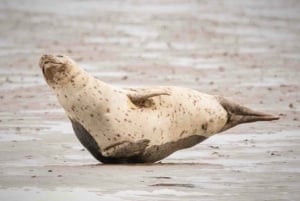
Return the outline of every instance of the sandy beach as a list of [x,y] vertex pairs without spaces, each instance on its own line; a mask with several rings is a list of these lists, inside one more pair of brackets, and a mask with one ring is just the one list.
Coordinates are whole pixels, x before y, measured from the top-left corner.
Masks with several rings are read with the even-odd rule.
[[[0,200],[14,201],[51,200],[101,200],[105,201],[186,200],[227,200],[284,200],[295,201],[300,199],[300,23],[300,4],[297,0],[251,1],[185,1],[175,0],[159,1],[131,0],[101,1],[57,0],[49,1],[37,0],[19,1],[0,0],[0,196]],[[192,88],[206,93],[226,96],[252,108],[281,116],[279,121],[244,124],[212,137],[195,147],[177,152],[158,163],[139,165],[104,165],[95,160],[79,142],[74,134],[70,123],[51,90],[46,84],[38,65],[39,59],[45,53],[65,54],[77,61],[83,68],[98,78],[115,86],[122,87],[133,87],[163,85],[172,85]]]

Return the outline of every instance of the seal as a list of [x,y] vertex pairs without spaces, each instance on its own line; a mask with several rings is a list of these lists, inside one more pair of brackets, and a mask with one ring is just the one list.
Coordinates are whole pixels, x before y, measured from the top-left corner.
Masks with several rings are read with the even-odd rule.
[[61,55],[43,55],[40,60],[40,64],[45,80],[53,90],[71,122],[76,136],[86,149],[98,160],[103,163],[152,163],[163,159],[178,150],[191,147],[201,142],[215,134],[226,130],[242,123],[277,120],[278,117],[253,110],[235,103],[223,97],[210,95],[186,88],[166,86],[130,89],[118,89],[95,78],[86,72],[69,57]]

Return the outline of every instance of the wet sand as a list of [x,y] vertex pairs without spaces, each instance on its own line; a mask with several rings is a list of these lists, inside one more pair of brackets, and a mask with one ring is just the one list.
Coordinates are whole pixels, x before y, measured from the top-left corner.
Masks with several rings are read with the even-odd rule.
[[[112,200],[116,201],[139,200],[300,200],[300,170],[300,80],[300,2],[279,0],[271,1],[242,2],[230,1],[181,1],[177,0],[159,1],[57,1],[2,1],[0,5],[0,138],[0,200]],[[215,136],[192,148],[180,151],[156,164],[111,166],[99,164],[78,142],[62,109],[43,79],[38,64],[39,57],[46,53],[60,53],[69,55],[77,61],[88,71],[104,81],[120,87],[155,85],[174,85],[192,88],[208,93],[227,96],[251,107],[280,116],[280,120],[276,122],[264,122],[242,125]]]

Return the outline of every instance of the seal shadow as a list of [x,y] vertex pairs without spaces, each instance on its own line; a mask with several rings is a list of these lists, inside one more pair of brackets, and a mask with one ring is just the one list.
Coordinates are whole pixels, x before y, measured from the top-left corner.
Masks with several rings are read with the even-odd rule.
[[158,162],[154,163],[136,163],[118,164],[107,164],[99,163],[91,165],[86,165],[89,166],[101,167],[112,166],[118,166],[135,167],[147,167],[151,166],[156,167],[161,167],[166,166],[164,167],[173,166],[194,166],[205,167],[212,166],[221,168],[225,167],[222,165],[209,163],[193,162],[184,162],[186,163],[178,162],[179,163],[171,162],[164,163],[162,162]]
[[69,166],[73,167],[90,167],[94,168],[109,167],[115,166],[124,167],[150,167],[148,166],[156,167],[183,166],[198,166],[199,168],[204,167],[212,166],[220,168],[221,168],[225,167],[223,165],[207,163],[196,162],[192,162],[188,163],[189,162],[183,163],[179,162],[177,163],[169,162],[165,163],[161,162],[151,163],[125,163],[117,164],[119,163],[111,164],[100,163],[102,162],[98,163],[88,164],[72,165]]
[[191,184],[183,183],[156,183],[158,184],[153,184],[148,186],[155,187],[175,187],[190,188],[195,188],[195,185]]

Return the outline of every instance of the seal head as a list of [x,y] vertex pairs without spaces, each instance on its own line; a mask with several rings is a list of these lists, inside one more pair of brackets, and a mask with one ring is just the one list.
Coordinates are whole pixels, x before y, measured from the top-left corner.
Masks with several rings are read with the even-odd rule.
[[72,77],[74,73],[69,73],[74,70],[74,66],[76,66],[75,62],[67,56],[59,55],[53,56],[55,55],[43,55],[40,60],[39,65],[42,70],[45,79],[49,86],[50,86],[54,88],[59,85],[63,85],[63,84],[68,82]]

